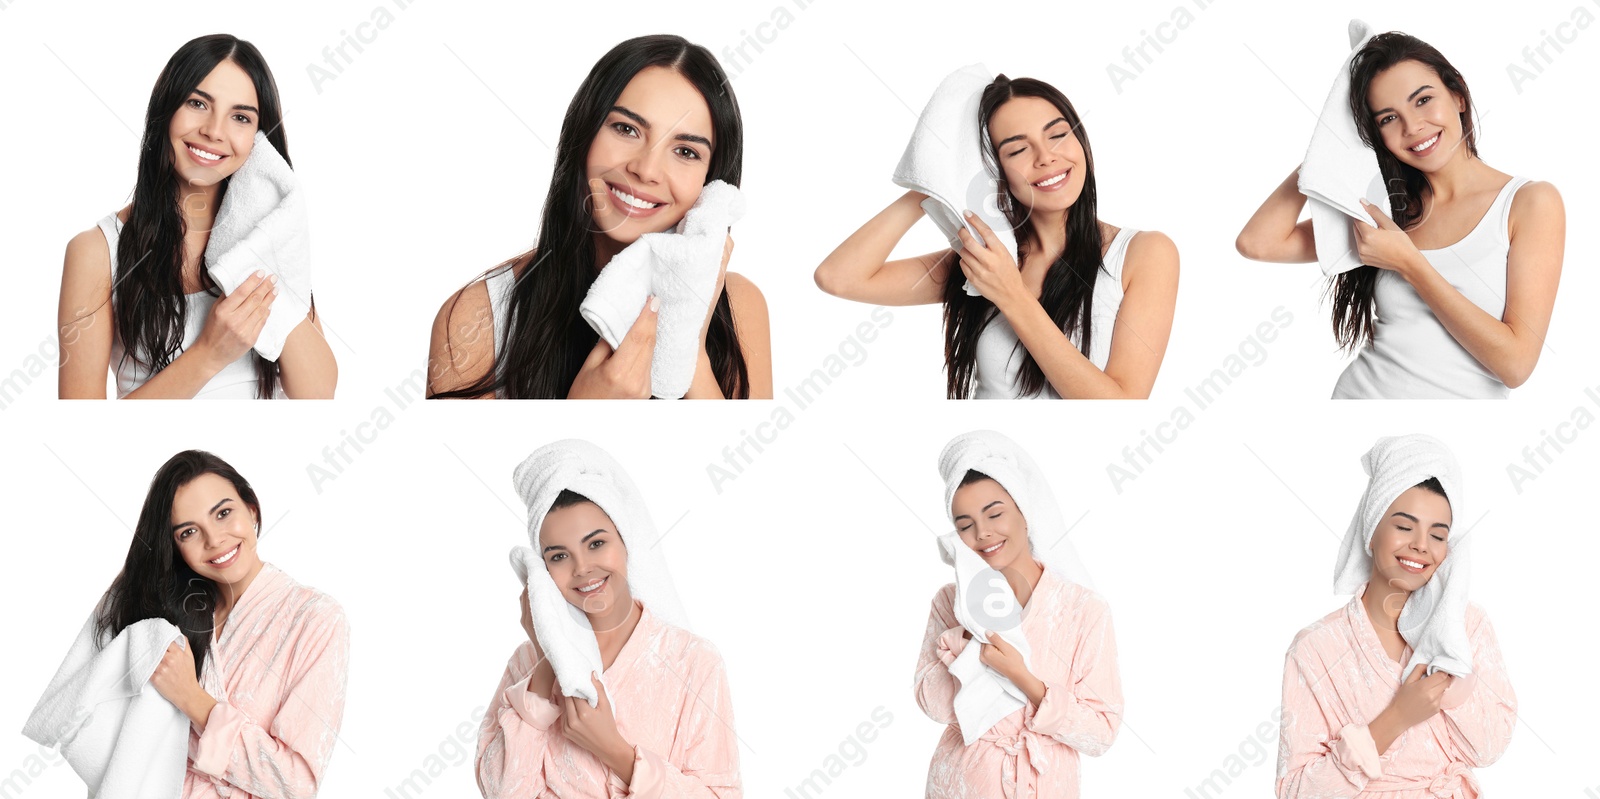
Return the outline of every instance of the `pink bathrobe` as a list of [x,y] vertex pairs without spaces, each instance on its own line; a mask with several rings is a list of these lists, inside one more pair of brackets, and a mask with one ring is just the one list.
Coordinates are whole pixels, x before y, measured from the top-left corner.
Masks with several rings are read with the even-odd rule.
[[1440,713],[1402,733],[1384,753],[1379,754],[1367,726],[1390,703],[1399,689],[1411,648],[1405,648],[1400,663],[1389,658],[1358,595],[1349,603],[1297,634],[1286,658],[1276,793],[1282,799],[1331,799],[1335,797],[1381,797],[1385,799],[1472,799],[1480,794],[1471,768],[1490,765],[1504,753],[1516,722],[1516,702],[1491,624],[1480,608],[1470,604],[1464,617],[1473,652],[1473,675],[1453,679],[1442,700]]
[[1046,684],[1045,696],[1037,708],[1029,704],[1002,720],[970,747],[965,747],[952,704],[960,684],[947,670],[968,642],[953,612],[955,584],[946,585],[934,598],[916,675],[916,699],[931,719],[948,725],[930,763],[926,792],[928,799],[1073,799],[1079,795],[1079,753],[1097,756],[1108,750],[1120,727],[1123,704],[1111,619],[1107,605],[1093,591],[1055,577],[1046,569],[1022,612],[1022,629],[1031,646],[1031,671]]
[[723,662],[707,641],[658,619],[646,606],[637,626],[603,676],[619,733],[634,746],[633,776],[628,786],[593,754],[564,737],[560,707],[552,701],[560,688],[553,685],[552,698],[536,696],[526,689],[536,664],[532,642],[522,641],[510,660],[481,727],[477,753],[477,778],[485,799],[616,799],[623,796],[645,799],[739,799],[742,795],[731,703]]
[[336,744],[345,698],[349,637],[344,611],[332,598],[299,584],[271,564],[265,564],[229,613],[220,637],[214,635],[199,683],[217,701],[202,730],[191,729],[188,766],[182,799],[305,799],[315,796]]

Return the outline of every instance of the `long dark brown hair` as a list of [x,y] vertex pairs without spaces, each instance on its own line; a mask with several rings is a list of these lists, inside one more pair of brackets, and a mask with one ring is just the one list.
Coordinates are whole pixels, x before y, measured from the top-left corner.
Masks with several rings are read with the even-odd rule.
[[[223,60],[234,62],[248,75],[256,89],[259,109],[258,126],[286,162],[290,162],[278,89],[262,55],[251,43],[226,34],[213,34],[189,40],[172,55],[155,83],[147,107],[136,184],[128,221],[118,237],[113,307],[116,328],[124,343],[124,359],[132,357],[152,374],[168,366],[181,353],[188,302],[182,286],[183,247],[186,225],[180,204],[180,186],[171,144],[170,125],[172,118],[202,80]],[[277,362],[266,360],[252,350],[258,398],[272,398],[281,379]],[[202,267],[200,275],[207,292],[221,294]],[[224,179],[216,197],[219,204],[232,177]]]
[[[1391,220],[1407,231],[1422,221],[1424,196],[1432,193],[1427,174],[1403,162],[1386,147],[1367,100],[1371,82],[1384,71],[1404,61],[1416,61],[1436,71],[1445,89],[1461,99],[1463,107],[1460,117],[1464,145],[1474,159],[1478,156],[1470,93],[1462,75],[1437,49],[1417,38],[1397,31],[1376,35],[1351,59],[1349,107],[1363,142],[1375,152],[1388,194]],[[1370,344],[1375,328],[1375,288],[1380,269],[1365,264],[1329,279],[1327,291],[1332,300],[1334,333],[1343,350],[1352,351]]]
[[171,516],[176,491],[203,474],[216,474],[229,482],[256,518],[260,518],[260,503],[251,486],[231,465],[207,451],[189,450],[176,454],[160,467],[151,482],[137,522],[123,568],[102,599],[96,614],[96,634],[101,642],[109,641],[129,626],[148,619],[163,619],[179,628],[187,640],[199,675],[207,657],[220,590],[216,583],[195,573],[185,562],[174,541]]
[[[742,120],[737,101],[725,73],[709,51],[676,35],[651,35],[624,41],[602,56],[579,87],[566,112],[556,150],[556,163],[543,209],[534,262],[523,268],[511,289],[505,319],[493,320],[506,331],[492,370],[471,385],[429,395],[430,399],[470,398],[496,392],[507,398],[565,398],[598,336],[581,317],[579,308],[596,276],[595,230],[590,210],[590,189],[585,178],[588,151],[620,95],[636,74],[647,67],[664,67],[678,72],[701,93],[710,111],[715,145],[709,161],[706,183],[719,179],[738,187],[742,172]],[[717,299],[706,340],[707,353],[723,395],[732,398],[749,397],[748,375],[726,289]]]
[[[1083,122],[1066,96],[1050,85],[1032,78],[1009,79],[1002,73],[985,90],[980,100],[979,127],[986,161],[994,174],[1002,176],[997,203],[1011,224],[1018,246],[1017,260],[1020,265],[1026,257],[1033,224],[1028,210],[1005,185],[997,154],[989,143],[988,126],[994,112],[1014,97],[1037,97],[1054,105],[1081,144],[1084,154],[1084,186],[1065,217],[1066,246],[1045,274],[1040,303],[1060,330],[1077,330],[1081,353],[1090,354],[1093,288],[1103,268],[1102,237],[1097,212],[1097,192],[1091,145]],[[943,289],[945,354],[948,398],[961,400],[971,395],[975,374],[978,339],[983,329],[994,320],[999,311],[987,298],[965,294],[957,256],[952,258]],[[1033,394],[1043,389],[1047,380],[1033,355],[1025,351],[1019,374],[1021,394]]]

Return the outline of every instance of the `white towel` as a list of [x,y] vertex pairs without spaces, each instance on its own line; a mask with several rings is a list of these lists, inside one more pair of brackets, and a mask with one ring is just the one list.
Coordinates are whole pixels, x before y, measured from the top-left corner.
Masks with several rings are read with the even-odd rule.
[[618,254],[599,272],[579,308],[583,318],[613,348],[618,346],[653,292],[660,300],[655,349],[651,367],[652,395],[666,399],[682,398],[692,383],[700,347],[700,331],[713,301],[729,228],[745,214],[745,202],[737,187],[717,179],[705,185],[697,201],[671,233],[646,233]]
[[[948,442],[939,456],[939,471],[946,484],[945,505],[947,514],[962,479],[970,469],[994,479],[1009,493],[1026,521],[1031,554],[1058,578],[1092,588],[1087,572],[1065,535],[1067,528],[1050,486],[1034,460],[1012,440],[996,431],[980,430],[960,435]],[[959,623],[974,636],[972,643],[986,641],[989,630],[995,629],[1027,659],[1031,651],[1020,625],[1021,607],[1001,573],[989,567],[953,531],[940,536],[940,553],[945,562],[955,567],[957,593],[954,607]],[[978,646],[968,645],[949,670],[962,683],[953,705],[967,745],[986,733],[996,722],[1022,707],[1026,695],[1009,680],[979,662]]]
[[549,443],[530,454],[514,471],[514,485],[528,508],[528,537],[533,548],[517,547],[511,553],[512,566],[529,592],[530,610],[538,644],[551,663],[563,696],[584,698],[594,707],[599,700],[590,678],[591,672],[603,675],[604,671],[592,627],[584,613],[566,600],[539,556],[539,531],[550,508],[562,490],[571,490],[588,498],[610,517],[627,550],[628,587],[633,597],[649,607],[655,616],[679,628],[690,629],[660,548],[658,534],[638,490],[619,463],[597,446],[585,440],[570,439]]
[[1299,173],[1298,188],[1309,200],[1317,258],[1324,275],[1331,276],[1362,266],[1357,251],[1352,219],[1375,225],[1375,221],[1359,202],[1363,198],[1387,213],[1389,207],[1387,193],[1376,155],[1362,140],[1350,109],[1350,65],[1354,56],[1371,37],[1370,25],[1360,20],[1351,20],[1347,29],[1351,50],[1342,63],[1339,72],[1327,97]]
[[1370,481],[1346,532],[1335,571],[1334,590],[1337,594],[1355,594],[1370,579],[1372,570],[1371,538],[1389,505],[1405,491],[1430,478],[1437,478],[1447,495],[1453,521],[1447,557],[1439,563],[1431,579],[1408,598],[1398,620],[1399,632],[1414,651],[1404,670],[1408,674],[1417,663],[1427,664],[1429,675],[1440,670],[1463,678],[1472,672],[1472,651],[1465,624],[1470,567],[1468,531],[1458,528],[1464,518],[1462,480],[1459,466],[1450,450],[1439,440],[1423,434],[1380,438],[1361,461]]
[[[981,64],[971,64],[952,73],[942,81],[924,109],[892,178],[896,185],[929,195],[920,205],[946,237],[952,249],[963,249],[958,234],[964,227],[985,246],[996,246],[1015,255],[1017,246],[1011,224],[996,204],[1000,181],[984,156],[990,146],[987,134],[979,127],[979,112],[982,93],[996,75]],[[972,211],[994,232],[998,242],[987,242],[964,219],[963,212]],[[972,297],[980,294],[968,281],[963,288]]]
[[187,767],[190,720],[148,683],[169,644],[184,638],[178,628],[163,619],[143,620],[128,627],[101,648],[95,634],[95,618],[92,614],[25,724],[23,734],[41,745],[60,748],[63,757],[89,788],[88,795],[97,799],[178,799]]
[[262,132],[258,130],[250,157],[231,177],[208,241],[205,257],[208,272],[225,294],[230,294],[258,269],[276,277],[278,293],[254,348],[265,360],[276,361],[290,332],[308,315],[312,293],[308,217],[303,193],[295,173]]

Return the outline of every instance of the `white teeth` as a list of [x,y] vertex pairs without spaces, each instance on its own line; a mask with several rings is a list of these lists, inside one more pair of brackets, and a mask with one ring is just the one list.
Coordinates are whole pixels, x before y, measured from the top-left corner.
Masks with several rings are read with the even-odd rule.
[[207,160],[214,161],[220,160],[223,156],[214,154],[200,150],[192,146],[188,146],[188,149],[192,152]]
[[1438,140],[1439,136],[1437,133],[1436,135],[1425,141],[1411,148],[1410,149],[1414,152],[1419,152],[1430,147]]
[[1038,182],[1034,184],[1037,187],[1046,187],[1054,185],[1065,179],[1068,173],[1064,172],[1049,179]]
[[228,563],[236,557],[238,553],[238,546],[231,550],[223,556],[208,562],[212,564],[220,566]]
[[1003,541],[996,544],[991,547],[981,550],[985,554],[994,552],[1002,546],[1004,542]]
[[1400,558],[1400,562],[1406,567],[1416,569],[1424,569],[1426,565],[1418,562]]
[[589,593],[599,589],[606,581],[603,579],[586,586],[580,587],[577,590],[581,593]]
[[650,209],[658,207],[661,203],[652,203],[644,201],[620,190],[613,186],[610,188],[613,195],[626,204],[632,207],[640,209]]

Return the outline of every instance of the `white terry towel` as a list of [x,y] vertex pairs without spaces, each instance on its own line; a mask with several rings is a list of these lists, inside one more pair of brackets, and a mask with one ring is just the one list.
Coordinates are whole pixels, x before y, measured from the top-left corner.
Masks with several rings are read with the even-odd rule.
[[[955,437],[942,449],[938,469],[946,484],[945,505],[947,514],[962,479],[970,469],[986,475],[1005,488],[1026,520],[1031,554],[1058,578],[1092,588],[1088,575],[1071,544],[1065,540],[1066,525],[1049,484],[1033,459],[1011,439],[995,431],[978,430]],[[959,533],[951,532],[940,536],[941,558],[955,567],[957,594],[954,607],[958,620],[973,636],[973,643],[986,641],[989,629],[995,629],[1029,661],[1031,649],[1020,628],[1020,609],[1003,575],[989,566],[959,538]],[[1026,695],[1008,679],[981,663],[978,646],[968,645],[949,669],[961,684],[953,704],[966,745],[970,745],[1006,716],[1023,707]]]
[[22,733],[42,746],[59,747],[63,757],[89,788],[88,795],[96,799],[178,799],[187,767],[190,720],[148,683],[169,644],[184,640],[180,629],[163,619],[137,621],[102,646],[95,634],[95,616],[90,616],[26,723]]
[[254,348],[265,360],[276,361],[290,332],[309,314],[311,293],[309,226],[303,191],[291,167],[271,145],[264,132],[257,132],[251,155],[230,178],[205,250],[206,270],[226,295],[230,294],[258,269],[277,277],[278,294]]
[[1417,663],[1427,664],[1429,675],[1440,670],[1463,678],[1471,674],[1473,658],[1465,623],[1470,567],[1468,531],[1458,528],[1465,516],[1460,468],[1453,454],[1442,442],[1424,434],[1380,438],[1361,461],[1370,481],[1346,532],[1335,571],[1334,590],[1337,594],[1355,594],[1370,579],[1372,568],[1371,538],[1389,505],[1404,492],[1429,478],[1437,478],[1447,495],[1453,520],[1448,553],[1426,585],[1409,596],[1398,620],[1399,631],[1414,652],[1404,671],[1407,675]]
[[580,315],[615,349],[636,320],[652,292],[660,299],[655,349],[651,367],[652,395],[666,399],[682,398],[692,383],[699,351],[701,329],[713,301],[729,228],[745,214],[745,201],[737,187],[717,179],[705,185],[697,201],[671,233],[646,233],[615,256],[597,275],[580,307]]
[[658,543],[660,539],[637,488],[618,462],[597,446],[585,440],[569,439],[546,444],[529,455],[514,471],[514,485],[528,508],[528,534],[532,548],[518,546],[511,551],[511,564],[529,591],[530,610],[539,647],[550,661],[563,696],[584,698],[594,707],[599,702],[589,674],[604,672],[593,629],[583,611],[568,602],[548,572],[540,555],[538,535],[545,517],[561,490],[571,490],[588,498],[610,517],[627,550],[628,587],[633,597],[648,606],[655,616],[679,628],[690,629]]
[[1375,153],[1362,140],[1349,106],[1351,60],[1372,36],[1369,24],[1360,20],[1351,20],[1348,27],[1351,50],[1344,60],[1325,102],[1299,173],[1298,188],[1309,200],[1318,263],[1325,275],[1332,276],[1361,266],[1351,219],[1377,224],[1359,202],[1364,198],[1387,213],[1389,207],[1387,193]]
[[[1010,222],[996,205],[1000,178],[992,171],[984,155],[990,146],[987,134],[979,126],[980,98],[996,75],[981,64],[971,64],[952,73],[942,81],[924,109],[892,178],[896,185],[929,195],[920,205],[956,251],[963,247],[958,234],[964,228],[986,246],[997,246],[1015,255],[1016,243]],[[963,213],[971,210],[995,233],[999,242],[987,242],[966,222]],[[968,281],[963,288],[972,297],[980,294]]]

